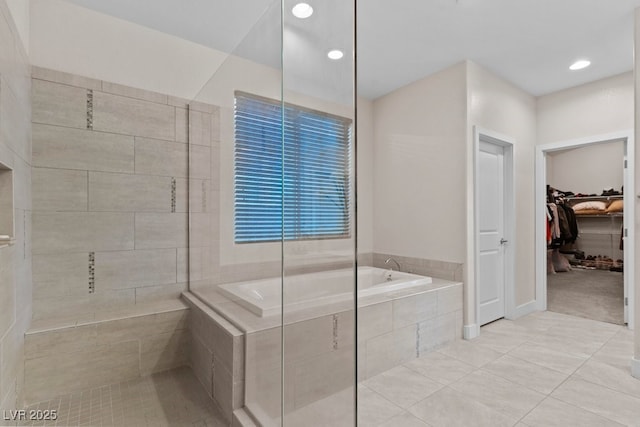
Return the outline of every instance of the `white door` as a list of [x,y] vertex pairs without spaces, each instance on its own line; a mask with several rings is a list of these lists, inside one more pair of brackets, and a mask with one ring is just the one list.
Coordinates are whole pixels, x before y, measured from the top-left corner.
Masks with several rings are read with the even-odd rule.
[[505,238],[505,176],[504,147],[481,140],[479,148],[478,170],[478,206],[479,210],[478,223],[478,252],[477,284],[479,303],[479,314],[480,326],[501,318],[505,316],[505,249],[508,242]]

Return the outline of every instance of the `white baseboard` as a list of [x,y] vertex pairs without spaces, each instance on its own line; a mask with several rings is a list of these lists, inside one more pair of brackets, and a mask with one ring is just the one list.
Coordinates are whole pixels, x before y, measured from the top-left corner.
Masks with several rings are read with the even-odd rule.
[[507,318],[514,320],[532,313],[539,310],[536,302],[537,301],[533,300],[529,302],[518,306],[517,306],[511,316]]
[[478,337],[480,333],[480,329],[478,325],[476,324],[472,324],[470,325],[465,325],[463,329],[463,338],[466,340],[470,340]]
[[640,379],[640,359],[634,357],[633,359],[632,357],[631,369],[631,373],[633,377]]

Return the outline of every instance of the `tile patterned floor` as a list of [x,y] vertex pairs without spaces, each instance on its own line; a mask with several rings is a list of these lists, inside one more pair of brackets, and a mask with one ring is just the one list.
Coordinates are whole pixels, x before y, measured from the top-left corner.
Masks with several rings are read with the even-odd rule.
[[[535,313],[515,321],[502,320],[483,327],[480,337],[472,341],[459,341],[369,379],[358,385],[358,427],[492,426],[640,426],[640,381],[630,376],[630,362],[633,350],[633,334],[624,327],[551,312]],[[224,426],[220,416],[189,369],[184,368],[136,380],[76,393],[36,405],[30,409],[58,409],[60,416],[56,422],[23,424],[43,426],[191,426],[195,427]],[[346,390],[288,416],[285,420],[286,426],[353,426],[353,390]]]
[[18,425],[25,426],[89,426],[93,427],[104,426],[148,427],[172,426],[215,427],[226,426],[222,418],[188,367],[177,369],[134,380],[87,390],[67,395],[31,406],[26,410],[57,410],[58,420],[23,423]]
[[630,377],[630,362],[633,352],[633,333],[624,327],[551,312],[539,312],[514,321],[502,320],[483,327],[480,337],[474,340],[457,342],[365,381],[359,387],[359,426],[403,427],[408,426],[531,426],[640,426],[640,380]]

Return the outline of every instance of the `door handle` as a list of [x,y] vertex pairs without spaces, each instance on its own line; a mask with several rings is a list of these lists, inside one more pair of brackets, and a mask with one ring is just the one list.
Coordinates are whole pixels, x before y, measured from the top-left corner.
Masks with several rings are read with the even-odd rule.
[[500,239],[500,244],[503,245],[509,241],[503,238]]

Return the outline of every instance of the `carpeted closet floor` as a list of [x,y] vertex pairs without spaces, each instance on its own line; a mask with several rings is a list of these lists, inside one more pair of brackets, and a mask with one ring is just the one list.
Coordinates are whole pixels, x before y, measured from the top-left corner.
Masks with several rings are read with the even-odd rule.
[[572,271],[547,275],[547,310],[620,325],[624,324],[624,309],[623,305],[624,291],[623,273],[600,270],[582,270],[576,269]]

